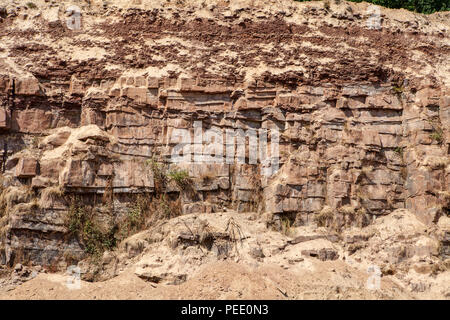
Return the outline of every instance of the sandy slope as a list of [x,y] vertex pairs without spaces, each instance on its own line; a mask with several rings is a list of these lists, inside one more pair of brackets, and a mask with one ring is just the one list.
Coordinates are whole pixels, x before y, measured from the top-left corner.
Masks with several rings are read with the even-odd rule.
[[[430,266],[441,266],[439,259],[435,259],[430,242],[424,241],[423,225],[403,208],[363,229],[344,231],[341,240],[352,236],[366,234],[370,238],[360,242],[366,244],[351,255],[343,240],[331,241],[326,239],[327,233],[323,228],[299,227],[292,230],[290,237],[266,228],[263,220],[250,213],[242,214],[231,212],[212,214],[192,214],[178,217],[135,235],[124,241],[116,252],[105,254],[100,271],[105,281],[93,282],[81,281],[80,289],[69,289],[66,284],[69,277],[63,274],[42,273],[12,290],[0,289],[0,299],[415,299],[449,299],[450,272],[443,269],[437,272],[423,270],[423,260]],[[218,255],[216,250],[223,239],[223,233],[231,217],[240,228],[244,238],[236,247],[232,246],[226,255]],[[188,226],[193,235],[201,235],[206,224],[211,234],[215,234],[214,243],[209,249],[195,242],[185,242]],[[378,265],[383,271],[379,289],[371,290],[368,284],[369,274],[366,268],[371,265]],[[387,248],[380,250],[384,245],[392,249],[398,245],[417,253],[399,262],[393,262],[399,257]],[[325,249],[336,251],[338,257],[321,260],[304,252]],[[392,271],[385,271],[383,267],[386,255],[393,264],[387,264]],[[82,267],[83,278],[87,280],[90,269]],[[399,228],[403,229],[404,240],[398,240]],[[259,254],[254,254],[257,248],[262,248]],[[312,237],[310,241],[304,237]]]

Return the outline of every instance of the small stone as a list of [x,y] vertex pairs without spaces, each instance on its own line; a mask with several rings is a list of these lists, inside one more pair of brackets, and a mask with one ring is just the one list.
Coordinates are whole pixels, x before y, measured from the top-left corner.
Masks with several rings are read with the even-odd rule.
[[249,253],[252,257],[256,259],[256,258],[260,258],[259,259],[266,257],[265,256],[261,248],[252,248]]

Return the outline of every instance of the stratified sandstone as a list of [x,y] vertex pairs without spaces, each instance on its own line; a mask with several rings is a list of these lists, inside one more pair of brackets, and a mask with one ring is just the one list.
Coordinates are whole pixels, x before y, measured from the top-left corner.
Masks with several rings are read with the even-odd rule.
[[[10,265],[19,259],[28,259],[37,264],[52,264],[68,256],[82,259],[84,245],[69,235],[65,221],[72,195],[90,205],[105,206],[105,195],[112,194],[113,204],[99,213],[107,220],[121,219],[134,204],[138,193],[150,197],[156,189],[153,173],[144,163],[153,156],[168,163],[175,143],[169,139],[174,130],[187,129],[194,133],[194,122],[202,121],[203,129],[253,129],[279,129],[280,171],[266,179],[261,173],[261,163],[194,163],[187,166],[197,197],[180,196],[183,213],[216,212],[230,208],[240,211],[259,211],[268,215],[270,224],[280,228],[286,219],[296,226],[314,225],[322,215],[331,211],[333,218],[324,222],[340,229],[353,224],[365,227],[380,216],[405,207],[426,225],[435,225],[441,216],[449,214],[450,165],[450,70],[449,12],[425,16],[399,10],[381,10],[382,28],[377,30],[367,28],[367,4],[334,3],[326,10],[321,3],[297,3],[285,0],[268,7],[266,1],[215,2],[181,1],[177,6],[155,1],[119,1],[80,3],[82,27],[79,31],[67,28],[65,10],[69,3],[36,1],[37,9],[26,8],[23,1],[10,1],[5,4],[7,14],[0,22],[0,146],[3,189],[1,219],[0,262]],[[176,198],[181,191],[177,186],[170,185],[166,191]],[[439,238],[448,257],[448,236]]]

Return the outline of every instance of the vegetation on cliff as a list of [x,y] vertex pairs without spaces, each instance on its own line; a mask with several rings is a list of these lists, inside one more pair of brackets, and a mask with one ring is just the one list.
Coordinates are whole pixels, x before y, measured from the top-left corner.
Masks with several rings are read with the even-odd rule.
[[[373,4],[396,9],[403,8],[412,11],[420,13],[430,14],[439,11],[446,11],[450,10],[450,0],[348,0],[354,2],[361,2],[365,1]],[[300,2],[309,1],[311,0],[294,0]]]

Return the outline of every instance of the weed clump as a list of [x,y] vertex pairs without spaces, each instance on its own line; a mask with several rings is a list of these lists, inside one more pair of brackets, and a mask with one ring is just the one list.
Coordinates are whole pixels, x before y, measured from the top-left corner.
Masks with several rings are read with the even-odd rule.
[[190,181],[189,174],[187,170],[186,170],[175,169],[168,172],[167,175],[170,179],[170,180],[174,181],[181,190],[183,190],[189,185]]
[[281,233],[289,237],[294,237],[295,235],[295,230],[293,227],[291,220],[288,218],[282,218],[281,221]]
[[87,253],[94,256],[100,256],[104,251],[113,249],[117,243],[116,233],[117,229],[116,225],[106,227],[101,225],[95,218],[93,212],[73,201],[70,207],[66,222],[66,225],[71,235],[76,235],[81,241],[84,246],[86,254]]
[[230,240],[234,245],[234,247],[236,251],[236,253],[240,253],[238,252],[238,248],[237,246],[238,242],[241,243],[241,247],[242,246],[242,242],[245,237],[241,230],[241,228],[239,224],[235,222],[234,218],[230,218],[227,223],[226,230],[225,228],[225,233],[228,233],[228,236]]
[[439,120],[439,118],[431,118],[433,119],[429,119],[428,122],[431,126],[432,127],[432,131],[429,136],[430,136],[431,139],[435,141],[439,144],[442,144],[443,140],[443,131],[442,126]]
[[442,131],[435,130],[434,132],[430,134],[430,138],[434,140],[438,143],[442,143],[443,139]]
[[401,157],[403,157],[403,148],[398,146],[399,147],[395,147],[394,150],[394,152]]
[[316,215],[314,219],[319,227],[323,227],[327,226],[329,222],[333,220],[333,210],[330,206],[326,206],[325,205],[318,215]]
[[167,173],[167,169],[165,165],[161,163],[158,162],[155,158],[156,157],[151,157],[153,158],[147,160],[145,164],[150,167],[151,172],[152,170],[155,188],[155,192],[158,193],[162,193],[165,188],[168,181]]
[[26,5],[29,9],[36,9],[37,7],[37,5],[32,2],[27,2]]

